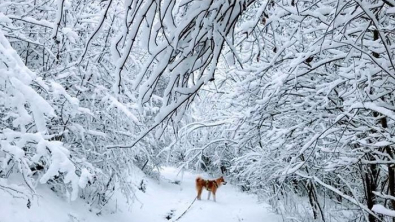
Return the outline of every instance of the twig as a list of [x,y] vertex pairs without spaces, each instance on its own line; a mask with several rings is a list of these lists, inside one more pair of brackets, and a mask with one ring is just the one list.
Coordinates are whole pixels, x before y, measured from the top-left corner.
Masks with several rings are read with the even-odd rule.
[[195,198],[189,206],[177,219],[172,222],[174,222],[178,221],[181,217],[185,215],[186,213],[191,207],[196,200],[197,198],[196,196]]

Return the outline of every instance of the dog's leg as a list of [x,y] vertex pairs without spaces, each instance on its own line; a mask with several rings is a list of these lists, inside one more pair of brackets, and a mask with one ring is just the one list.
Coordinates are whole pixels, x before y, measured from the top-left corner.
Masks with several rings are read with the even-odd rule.
[[208,191],[208,200],[210,200],[211,191]]
[[201,199],[202,188],[200,187],[198,189],[198,193],[197,198],[198,200],[202,200]]
[[213,197],[215,203],[216,201],[216,190],[213,190]]

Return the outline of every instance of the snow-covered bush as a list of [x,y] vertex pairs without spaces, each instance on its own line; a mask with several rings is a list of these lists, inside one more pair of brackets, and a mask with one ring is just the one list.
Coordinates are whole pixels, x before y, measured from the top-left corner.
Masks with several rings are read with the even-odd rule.
[[76,165],[71,161],[70,151],[64,146],[62,142],[54,140],[55,135],[50,134],[48,127],[51,118],[55,118],[56,116],[54,109],[33,87],[33,84],[43,89],[49,93],[54,90],[53,88],[36,76],[36,74],[26,67],[17,53],[11,46],[0,29],[0,71],[2,74],[0,78],[0,89],[1,97],[0,108],[1,112],[0,151],[0,178],[9,178],[16,174],[21,176],[21,179],[30,190],[32,195],[34,194],[36,182],[46,183],[55,177],[61,177],[63,183],[67,186],[66,190],[71,193],[71,199],[74,200],[78,197],[79,188],[84,188],[86,184],[84,180],[89,180],[90,174],[85,168],[81,169],[84,174],[76,175]]
[[[132,171],[139,162],[136,158],[144,149],[111,150],[107,146],[123,144],[132,139],[135,128],[141,126],[136,117],[136,109],[126,96],[111,96],[111,76],[107,75],[111,65],[109,61],[109,41],[107,33],[101,33],[95,40],[105,40],[107,48],[97,45],[89,47],[91,43],[87,42],[86,49],[94,48],[101,52],[100,56],[92,58],[90,51],[85,53],[86,57],[82,56],[80,48],[84,47],[84,41],[93,38],[94,30],[100,26],[96,25],[96,13],[103,11],[111,4],[94,4],[78,1],[31,1],[18,4],[14,1],[0,1],[1,47],[1,81],[0,90],[1,165],[0,176],[8,179],[14,175],[20,175],[33,194],[37,183],[48,183],[54,191],[73,200],[79,196],[86,199],[93,206],[101,207],[106,204],[111,197],[115,186],[121,187],[126,196],[131,197],[134,191],[133,184],[128,180],[127,172]],[[111,32],[115,16],[112,21],[108,20],[103,25],[105,31]]]

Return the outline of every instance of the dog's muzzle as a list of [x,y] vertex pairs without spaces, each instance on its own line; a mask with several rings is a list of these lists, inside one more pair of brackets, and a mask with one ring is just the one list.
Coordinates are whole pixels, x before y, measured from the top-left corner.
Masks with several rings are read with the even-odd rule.
[[227,183],[228,182],[223,182],[223,185],[226,185]]

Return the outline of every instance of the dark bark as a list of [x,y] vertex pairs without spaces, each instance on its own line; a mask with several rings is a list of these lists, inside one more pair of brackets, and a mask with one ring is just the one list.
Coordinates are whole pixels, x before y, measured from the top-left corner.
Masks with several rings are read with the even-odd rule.
[[[369,209],[373,209],[372,208],[376,202],[376,198],[372,191],[377,191],[377,184],[375,178],[376,178],[375,175],[377,175],[377,166],[376,164],[372,164],[367,167],[368,172],[365,172],[364,175],[365,182],[366,186],[365,186],[367,205]],[[375,222],[377,221],[375,217],[373,215],[369,214],[368,219],[369,217],[369,222]],[[372,160],[375,158],[369,154],[369,159]]]

